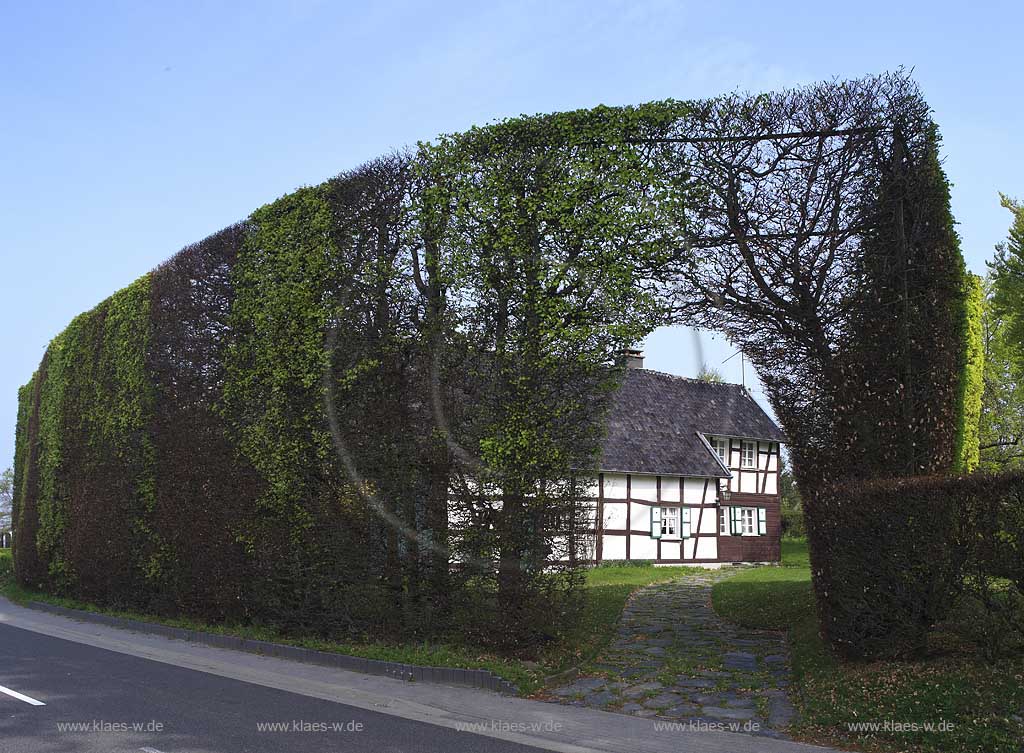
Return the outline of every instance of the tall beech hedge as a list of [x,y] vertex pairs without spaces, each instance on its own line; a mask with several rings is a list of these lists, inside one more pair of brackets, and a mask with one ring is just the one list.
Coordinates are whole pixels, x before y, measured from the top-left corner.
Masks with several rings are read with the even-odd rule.
[[19,492],[17,535],[21,541],[33,534],[34,546],[18,548],[16,566],[20,578],[28,584],[101,601],[145,590],[144,582],[158,567],[159,540],[150,526],[154,490],[153,447],[147,427],[153,416],[152,389],[144,361],[149,339],[149,277],[145,277],[74,320],[52,343],[39,371],[22,395],[24,426],[19,432]]
[[1018,600],[1024,591],[1024,558],[1021,546],[1024,535],[1024,474],[916,477],[852,481],[833,486],[819,496],[820,534],[832,542],[821,579],[830,589],[819,602],[823,631],[833,647],[846,656],[859,659],[917,656],[925,651],[930,630],[948,616],[959,598],[980,595],[991,610],[998,610],[1000,601],[990,597],[992,577],[1010,578],[1016,585]]
[[[964,273],[928,106],[909,77],[901,73],[749,97],[742,95],[512,118],[389,155],[261,207],[245,220],[185,249],[150,274],[78,318],[50,344],[34,377],[18,395],[15,570],[22,583],[50,591],[159,612],[268,624],[298,633],[394,639],[456,637],[525,653],[571,629],[581,612],[581,566],[592,555],[585,478],[596,469],[606,407],[622,372],[621,352],[663,324],[684,323],[724,330],[756,364],[790,440],[795,473],[805,497],[815,583],[822,612],[835,622],[853,603],[834,561],[854,563],[831,519],[846,497],[824,495],[834,468],[870,477],[948,472],[972,441],[962,418],[975,395],[965,382]],[[850,517],[855,539],[875,538],[879,521]],[[918,572],[932,555],[921,548],[905,554],[908,572]],[[870,552],[860,552],[865,579],[873,572]]]
[[[593,462],[600,434],[600,405],[614,384],[617,354],[658,320],[661,303],[629,283],[637,254],[628,249],[629,214],[607,223],[586,222],[540,250],[526,231],[523,245],[506,247],[502,264],[527,266],[536,276],[534,286],[469,274],[477,249],[466,245],[469,219],[444,176],[413,169],[426,156],[394,155],[268,204],[243,222],[187,248],[135,285],[78,318],[52,343],[36,376],[22,394],[19,453],[19,578],[33,587],[139,609],[269,624],[290,632],[364,638],[456,635],[519,652],[555,637],[578,615],[585,510],[575,473]],[[606,194],[638,174],[596,169],[582,177],[543,156],[546,195],[528,198],[532,213],[545,212],[575,181]],[[452,138],[429,170],[473,170],[474,143]],[[529,138],[545,132],[549,151],[559,145],[560,115],[524,121]],[[486,194],[516,204],[514,172],[488,184]],[[523,231],[519,209],[494,218],[488,232]],[[557,306],[548,286],[573,267],[568,252],[577,260],[572,283]],[[452,500],[474,523],[456,534],[448,532]],[[489,284],[503,289],[500,311],[482,302]],[[593,311],[576,323],[568,318],[586,299]],[[619,273],[623,281],[611,288],[607,275]]]
[[224,357],[232,339],[228,320],[234,298],[232,272],[246,233],[245,225],[235,225],[184,249],[150,275],[150,304],[151,328],[146,368],[153,385],[154,410],[150,429],[153,446],[154,503],[150,525],[160,535],[159,566],[147,588],[138,596],[150,602],[145,606],[159,612],[192,614],[215,619],[244,620],[255,614],[246,595],[255,575],[238,534],[251,513],[251,501],[262,493],[262,478],[238,451],[227,431],[227,421],[218,406],[224,383]]
[[[897,117],[884,156],[875,163],[879,181],[863,208],[866,223],[855,296],[864,303],[852,315],[853,326],[824,372],[834,416],[828,441],[794,448],[794,466],[803,496],[815,592],[824,627],[836,649],[850,656],[882,656],[887,645],[894,656],[912,650],[924,624],[944,616],[950,605],[944,589],[950,577],[949,551],[955,549],[952,510],[940,505],[930,512],[894,494],[874,508],[849,495],[833,493],[835,483],[859,484],[865,480],[941,476],[968,469],[977,440],[977,320],[950,205],[949,184],[941,168],[939,132],[920,99]],[[876,627],[893,634],[890,641],[873,632]],[[851,540],[867,547],[855,556]],[[868,593],[878,607],[864,607]],[[892,579],[899,569],[904,579]]]

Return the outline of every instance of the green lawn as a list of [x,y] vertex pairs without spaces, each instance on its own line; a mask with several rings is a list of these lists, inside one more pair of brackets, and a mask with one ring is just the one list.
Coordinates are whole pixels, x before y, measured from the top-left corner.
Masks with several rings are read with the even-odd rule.
[[792,539],[784,538],[781,543],[782,566],[787,567],[798,567],[809,568],[810,564],[809,559],[809,555],[806,540],[800,539]]
[[356,644],[328,641],[316,638],[298,639],[253,626],[213,624],[187,619],[179,619],[108,609],[92,604],[25,590],[14,581],[9,550],[0,550],[0,593],[19,603],[35,600],[62,606],[214,633],[233,635],[376,659],[422,665],[488,669],[515,684],[523,694],[530,694],[543,687],[545,678],[578,665],[596,656],[609,640],[627,599],[638,588],[651,583],[671,579],[695,570],[686,567],[614,566],[595,568],[587,573],[586,601],[581,622],[573,633],[545,650],[537,662],[525,662],[505,658],[476,647],[433,643],[393,645],[381,644]]
[[[794,731],[800,739],[881,753],[911,752],[915,753],[934,752],[1020,753],[1024,740],[1024,726],[1009,717],[1024,710],[1024,659],[1019,656],[994,666],[986,663],[959,642],[952,641],[940,631],[936,633],[932,654],[917,662],[880,662],[857,664],[836,661],[819,636],[808,567],[805,547],[790,541],[784,551],[784,567],[749,570],[715,585],[712,597],[716,611],[731,620],[747,626],[787,630],[792,645],[796,701],[802,717]],[[851,732],[847,725],[858,722],[901,724],[952,723],[953,729]]]

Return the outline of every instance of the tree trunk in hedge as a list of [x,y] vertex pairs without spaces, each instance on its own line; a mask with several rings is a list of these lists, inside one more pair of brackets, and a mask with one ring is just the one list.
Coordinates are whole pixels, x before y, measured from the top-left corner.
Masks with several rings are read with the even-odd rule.
[[429,532],[429,547],[426,553],[427,569],[425,580],[424,614],[423,618],[429,632],[440,632],[448,615],[451,601],[451,588],[449,542],[449,509],[451,460],[449,451],[443,441],[434,440],[429,448],[427,462],[429,483],[426,504],[426,527]]
[[529,595],[526,588],[526,575],[524,571],[523,548],[525,529],[523,496],[512,490],[502,494],[502,508],[499,515],[500,524],[498,562],[498,605],[503,633],[500,641],[513,650],[517,647],[528,644],[529,626],[526,617]]

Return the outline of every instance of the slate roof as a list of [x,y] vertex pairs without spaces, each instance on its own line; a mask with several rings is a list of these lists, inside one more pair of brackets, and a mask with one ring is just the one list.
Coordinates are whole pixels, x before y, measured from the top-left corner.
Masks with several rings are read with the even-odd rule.
[[738,437],[785,442],[783,432],[741,385],[710,383],[643,369],[629,369],[619,390],[614,397],[608,420],[601,470],[700,477],[725,477],[729,475],[717,461],[717,456],[697,435]]

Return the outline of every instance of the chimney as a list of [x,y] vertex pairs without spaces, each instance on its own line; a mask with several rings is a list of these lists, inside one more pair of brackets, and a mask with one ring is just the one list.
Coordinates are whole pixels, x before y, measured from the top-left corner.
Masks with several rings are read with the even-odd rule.
[[625,351],[626,368],[631,369],[643,369],[644,361],[644,354],[642,350],[638,349],[629,349]]

